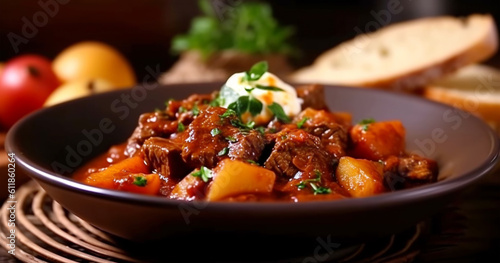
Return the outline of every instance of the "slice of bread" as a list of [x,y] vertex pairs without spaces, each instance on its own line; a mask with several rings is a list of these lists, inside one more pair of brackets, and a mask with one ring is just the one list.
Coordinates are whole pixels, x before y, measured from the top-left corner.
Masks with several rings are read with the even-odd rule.
[[431,81],[466,65],[480,62],[490,57],[498,50],[498,37],[494,19],[489,15],[474,14],[463,18],[445,16],[417,19],[390,25],[368,34],[362,34],[331,49],[320,55],[311,66],[299,70],[291,74],[290,81],[302,83],[311,83],[334,84],[354,86],[377,87],[408,90],[423,86]]
[[459,70],[455,73],[439,80],[435,81],[423,88],[422,92],[422,96],[440,102],[452,105],[474,114],[488,122],[493,128],[500,132],[500,69],[484,65],[470,65]]

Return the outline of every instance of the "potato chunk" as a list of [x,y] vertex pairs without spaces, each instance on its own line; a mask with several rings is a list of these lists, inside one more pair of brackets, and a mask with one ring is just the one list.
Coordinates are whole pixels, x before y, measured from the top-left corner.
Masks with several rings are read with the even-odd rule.
[[340,158],[336,173],[336,177],[340,185],[350,193],[354,197],[366,197],[381,193],[385,191],[383,180],[383,164],[365,159],[357,159],[345,156]]
[[405,129],[400,121],[385,121],[383,122],[378,122],[363,124],[358,124],[353,127],[350,132],[350,136],[353,144],[352,155],[357,158],[369,159],[375,161],[382,160],[392,155],[398,156],[404,152],[405,148]]
[[208,201],[215,201],[236,195],[252,193],[270,193],[272,192],[276,176],[274,172],[262,167],[238,160],[224,159],[214,169],[214,175],[213,180],[208,189],[206,197]]

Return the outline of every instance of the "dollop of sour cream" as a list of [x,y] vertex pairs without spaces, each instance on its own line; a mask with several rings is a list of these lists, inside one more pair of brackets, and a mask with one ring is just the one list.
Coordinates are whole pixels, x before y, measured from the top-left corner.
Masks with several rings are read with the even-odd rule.
[[[302,99],[298,98],[296,90],[290,85],[286,83],[273,74],[266,71],[258,80],[252,81],[245,80],[245,72],[240,73],[236,73],[229,77],[221,91],[221,95],[224,99],[223,107],[227,107],[241,96],[245,96],[250,95],[259,100],[263,105],[261,112],[255,116],[241,116],[246,121],[252,120],[258,125],[264,124],[272,120],[274,116],[267,106],[275,103],[280,104],[287,116],[292,117],[300,113],[301,109]],[[275,87],[282,90],[268,90],[256,88],[257,85],[269,87]]]

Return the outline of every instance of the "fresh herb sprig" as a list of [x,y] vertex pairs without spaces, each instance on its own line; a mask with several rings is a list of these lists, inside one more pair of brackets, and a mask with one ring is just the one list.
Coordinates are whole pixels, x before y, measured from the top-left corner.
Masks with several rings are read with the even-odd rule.
[[297,185],[298,189],[304,189],[309,185],[313,191],[314,195],[321,194],[329,194],[331,193],[331,189],[326,187],[318,186],[317,184],[321,183],[321,174],[318,170],[314,170],[316,178],[303,180],[298,184]]
[[[213,6],[217,1],[201,0],[199,6],[203,14],[193,19],[189,30],[187,34],[175,36],[172,41],[172,51],[178,53],[189,50],[195,50],[199,51],[204,59],[217,52],[225,50],[236,50],[243,53],[256,54],[277,54],[292,55],[297,53],[297,49],[291,45],[291,38],[294,33],[294,28],[287,26],[281,26],[273,16],[271,7],[269,4],[261,2],[231,1],[235,3],[229,5],[231,12],[218,12],[221,7]],[[230,9],[223,9],[227,11]]]
[[204,182],[208,182],[209,180],[209,179],[213,178],[213,171],[208,168],[204,166],[201,166],[200,169],[195,172],[191,173],[192,176],[196,177],[200,177]]
[[367,131],[370,124],[374,123],[376,121],[372,118],[369,118],[361,120],[358,124],[362,125],[362,129],[363,131]]

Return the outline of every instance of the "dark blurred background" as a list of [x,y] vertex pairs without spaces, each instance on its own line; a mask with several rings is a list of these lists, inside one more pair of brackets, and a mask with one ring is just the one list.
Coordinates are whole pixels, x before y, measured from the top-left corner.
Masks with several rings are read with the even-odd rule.
[[[179,58],[170,52],[170,42],[174,35],[186,32],[192,18],[200,13],[197,2],[193,0],[151,0],[133,1],[111,0],[22,0],[10,1],[2,0],[0,4],[0,61],[4,61],[16,55],[26,53],[37,53],[53,58],[65,48],[74,43],[85,40],[97,40],[105,42],[117,48],[130,60],[140,80],[146,74],[145,67],[159,65],[163,72],[167,70]],[[446,15],[464,16],[473,13],[491,13],[500,22],[500,9],[496,7],[495,1],[479,0],[382,0],[372,1],[350,0],[335,1],[307,0],[276,0],[268,1],[272,6],[274,15],[281,24],[294,26],[296,30],[294,42],[301,51],[301,56],[291,59],[293,67],[299,67],[311,63],[317,55],[343,41],[352,38],[360,32],[372,31],[377,26],[420,17],[448,14]],[[39,21],[43,26],[37,28],[38,32],[25,43],[19,44],[19,53],[15,52],[7,37],[10,32],[20,35],[26,20],[32,21],[38,12],[43,11],[41,4],[57,3],[58,10],[45,21]],[[216,5],[230,7],[236,5],[243,0],[215,0]],[[499,54],[484,63],[500,67]],[[400,11],[384,17],[390,5]]]

